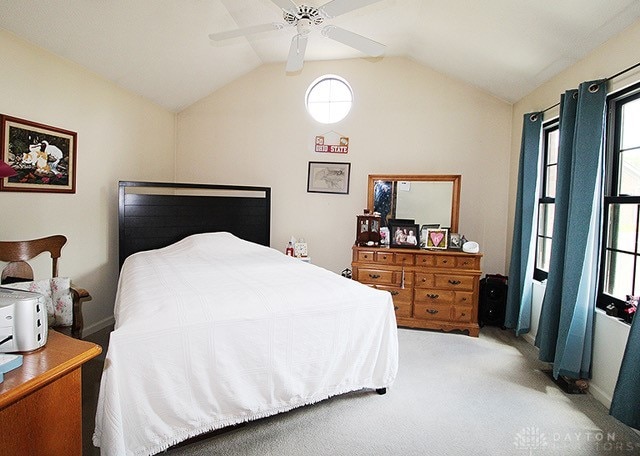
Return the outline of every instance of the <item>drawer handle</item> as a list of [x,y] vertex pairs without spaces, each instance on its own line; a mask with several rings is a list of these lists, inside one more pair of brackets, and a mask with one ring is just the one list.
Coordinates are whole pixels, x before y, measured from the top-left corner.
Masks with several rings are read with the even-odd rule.
[[398,306],[394,306],[394,310],[397,310],[395,311],[399,310],[399,307]]
[[369,274],[369,277],[372,279],[376,279],[380,278],[380,275],[376,274]]
[[428,313],[432,315],[437,314],[439,311],[435,309],[426,309],[426,313]]
[[449,283],[453,285],[458,285],[462,282],[458,280],[448,280]]
[[463,302],[467,301],[467,299],[468,298],[464,297],[462,298],[461,299],[462,303]]
[[448,259],[447,261],[446,259],[441,262],[444,264],[448,263]]
[[391,296],[395,296],[399,294],[399,292],[394,290],[394,291],[389,292],[393,295]]
[[439,297],[439,295],[437,294],[427,294],[426,296],[431,299],[438,299]]
[[469,261],[464,261],[462,264],[465,266],[470,264]]
[[381,258],[386,261],[387,260],[387,256],[385,255]]

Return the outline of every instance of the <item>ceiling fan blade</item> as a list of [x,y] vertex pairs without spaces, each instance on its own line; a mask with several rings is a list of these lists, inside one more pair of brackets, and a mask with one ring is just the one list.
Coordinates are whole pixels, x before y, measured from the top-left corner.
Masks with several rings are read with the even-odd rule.
[[286,66],[286,72],[296,72],[301,70],[303,66],[308,37],[297,34],[292,39]]
[[325,17],[330,18],[336,17],[359,8],[378,2],[379,0],[332,0],[319,7],[318,9]]
[[224,32],[216,33],[209,34],[209,38],[214,41],[220,41],[241,36],[250,35],[274,30],[278,30],[284,28],[284,24],[280,23],[267,23],[269,24],[264,24],[252,26]]
[[283,10],[290,13],[294,15],[297,13],[298,9],[297,5],[291,0],[271,0],[271,1]]
[[328,25],[322,29],[322,34],[332,39],[342,43],[373,57],[384,55],[385,45],[382,44],[360,35],[336,26]]

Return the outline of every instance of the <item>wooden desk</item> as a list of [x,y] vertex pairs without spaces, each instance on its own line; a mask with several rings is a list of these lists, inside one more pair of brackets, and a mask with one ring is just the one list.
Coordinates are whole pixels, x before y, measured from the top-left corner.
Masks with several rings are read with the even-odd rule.
[[4,382],[0,384],[0,456],[29,455],[82,455],[82,403],[81,370],[82,364],[100,354],[102,350],[98,345],[66,336],[50,329],[47,342],[44,348],[29,354],[24,354],[22,366],[9,372],[4,375]]

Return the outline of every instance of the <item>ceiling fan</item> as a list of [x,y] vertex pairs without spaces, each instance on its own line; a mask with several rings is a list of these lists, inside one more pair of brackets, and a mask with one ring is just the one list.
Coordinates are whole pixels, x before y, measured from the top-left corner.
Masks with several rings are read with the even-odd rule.
[[[282,29],[289,26],[296,26],[297,34],[292,38],[286,66],[286,72],[295,72],[302,69],[308,36],[313,28],[323,24],[326,19],[330,19],[381,0],[332,0],[319,7],[315,7],[303,5],[298,6],[291,0],[270,0],[276,5],[282,9],[285,23],[269,23],[218,33],[213,33],[208,36],[211,40],[220,41],[241,36]],[[322,35],[351,47],[373,57],[381,56],[384,52],[385,46],[368,38],[333,25],[325,25],[321,31]]]

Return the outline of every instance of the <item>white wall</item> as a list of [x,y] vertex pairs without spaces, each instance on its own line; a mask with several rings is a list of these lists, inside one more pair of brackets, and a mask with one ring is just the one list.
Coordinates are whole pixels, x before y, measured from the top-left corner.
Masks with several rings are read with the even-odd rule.
[[[523,114],[543,109],[558,103],[560,94],[584,81],[608,77],[637,63],[639,55],[637,51],[640,44],[640,21],[626,31],[606,43],[581,61],[515,104],[513,112],[513,128],[510,167],[509,231],[507,238],[507,252],[510,256],[512,234],[512,224],[517,184],[518,165]],[[593,356],[593,377],[590,383],[590,392],[606,406],[610,405],[629,330],[628,326],[608,316],[603,312],[596,311]],[[543,292],[543,286],[534,281],[534,299],[532,313],[532,332],[526,337],[531,343],[535,337]],[[609,92],[617,90],[640,80],[640,70],[635,70],[610,82]],[[556,108],[545,113],[545,120],[558,116]],[[510,258],[508,255],[505,262],[509,263]]]
[[[118,269],[117,246],[117,180],[151,179],[174,180],[175,115],[94,75],[80,67],[24,42],[0,30],[0,113],[17,117],[77,132],[77,185],[75,194],[60,194],[0,192],[0,240],[32,239],[53,234],[65,234],[68,239],[59,264],[59,275],[72,277],[76,284],[89,290],[94,299],[84,305],[85,335],[101,327],[112,318]],[[36,263],[36,277],[44,277],[50,273],[50,260],[42,255]]]
[[[291,235],[306,238],[313,263],[337,272],[350,265],[351,249],[355,239],[355,216],[366,208],[367,174],[462,174],[462,186],[459,231],[479,243],[484,254],[483,270],[492,273],[504,273],[507,200],[512,106],[484,92],[449,78],[403,58],[385,58],[374,62],[360,59],[323,62],[306,62],[300,74],[287,76],[282,64],[264,65],[179,113],[176,171],[177,181],[271,186],[273,190],[272,246],[283,249]],[[305,112],[304,98],[307,88],[315,79],[327,73],[340,75],[350,83],[354,92],[354,106],[346,119],[331,127],[317,123]],[[343,161],[352,163],[349,196],[306,193],[308,161]],[[350,137],[349,155],[313,153],[313,136],[333,130]]]

